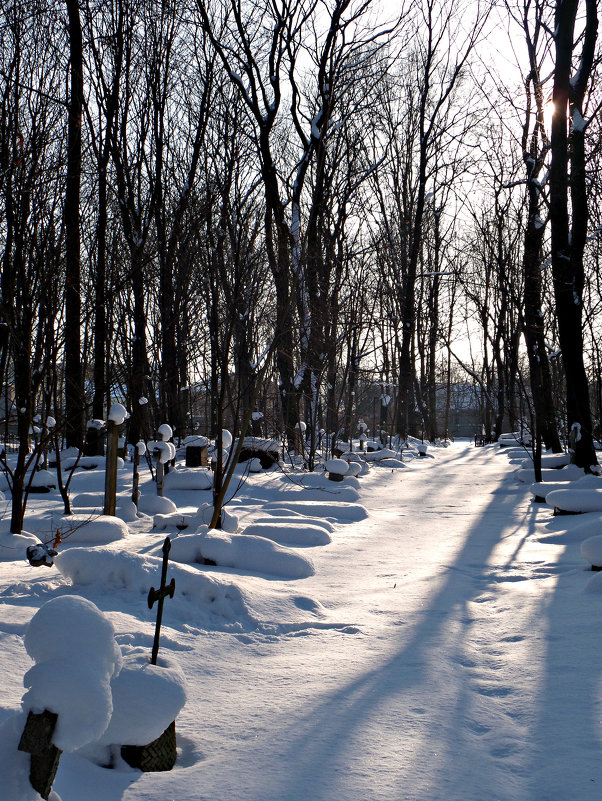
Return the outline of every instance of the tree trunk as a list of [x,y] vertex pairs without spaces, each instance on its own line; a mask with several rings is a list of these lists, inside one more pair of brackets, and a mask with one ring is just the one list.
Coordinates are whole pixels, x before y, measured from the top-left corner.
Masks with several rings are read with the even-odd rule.
[[71,85],[68,121],[68,136],[67,169],[64,212],[66,250],[65,255],[65,278],[66,284],[65,307],[65,409],[67,446],[82,447],[84,435],[84,403],[80,324],[81,320],[80,212],[80,197],[82,142],[83,74],[83,55],[82,34],[78,0],[66,0],[69,20],[70,64],[70,79]]
[[[553,94],[554,110],[551,138],[550,195],[550,213],[554,291],[559,338],[566,380],[567,423],[569,431],[574,432],[574,462],[587,470],[598,463],[594,447],[588,381],[583,358],[582,295],[584,280],[583,256],[588,218],[585,173],[584,126],[581,107],[591,69],[597,29],[597,12],[595,0],[587,0],[587,23],[583,38],[583,53],[579,70],[572,81],[571,74],[578,0],[557,0],[555,19],[555,64]],[[569,213],[569,188],[572,208],[572,217]],[[571,125],[569,156],[569,120]]]

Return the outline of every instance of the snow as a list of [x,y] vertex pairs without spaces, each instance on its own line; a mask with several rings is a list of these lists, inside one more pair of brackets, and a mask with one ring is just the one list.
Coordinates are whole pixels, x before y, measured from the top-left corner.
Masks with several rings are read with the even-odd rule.
[[343,476],[347,474],[348,470],[348,465],[346,461],[336,458],[325,461],[325,467],[328,472]]
[[[413,458],[404,450],[405,470],[387,470],[387,459],[353,481],[354,501],[326,492],[326,476],[276,468],[245,478],[244,464],[235,473],[236,493],[227,506],[234,531],[208,531],[204,524],[211,508],[194,489],[166,489],[167,498],[157,498],[147,466],[141,465],[141,499],[167,503],[195,527],[183,533],[168,525],[172,545],[166,580],[175,579],[175,596],[165,600],[158,666],[149,665],[156,615],[147,605],[148,589],[159,586],[164,535],[146,514],[137,514],[119,539],[91,544],[66,538],[52,568],[31,568],[23,555],[26,541],[48,542],[64,512],[57,490],[30,498],[23,537],[8,534],[8,522],[0,527],[0,662],[4,688],[0,719],[1,801],[40,801],[28,784],[28,754],[16,751],[27,705],[59,708],[61,758],[51,801],[266,801],[536,801],[598,801],[601,781],[602,704],[600,618],[602,611],[602,578],[585,557],[602,525],[602,512],[555,518],[551,504],[533,504],[529,487],[514,473],[526,451],[460,442],[428,449],[432,459]],[[102,766],[117,745],[151,740],[175,718],[179,757],[172,772],[143,774],[117,761],[113,770]],[[103,470],[77,471],[72,480],[72,495],[102,493]],[[118,471],[119,496],[131,495],[131,470]]]
[[54,744],[63,751],[72,751],[95,740],[103,734],[111,720],[112,706],[110,682],[121,666],[121,652],[115,640],[113,626],[93,603],[82,597],[66,595],[54,598],[45,603],[32,618],[24,638],[25,649],[36,664],[25,673],[23,683],[27,690],[22,700],[23,711],[42,712],[46,709],[59,715],[53,738]]
[[179,468],[169,472],[165,477],[164,484],[166,490],[207,490],[213,488],[213,474],[206,470],[199,468]]
[[118,426],[123,424],[127,416],[127,412],[124,406],[119,403],[115,403],[110,407],[108,419]]
[[171,427],[167,424],[163,424],[158,427],[157,432],[158,435],[165,443],[173,437],[173,431]]

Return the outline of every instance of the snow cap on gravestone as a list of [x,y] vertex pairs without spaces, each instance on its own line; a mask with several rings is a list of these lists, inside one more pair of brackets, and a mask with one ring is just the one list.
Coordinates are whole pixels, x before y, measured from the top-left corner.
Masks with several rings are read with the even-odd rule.
[[120,403],[116,403],[111,406],[109,413],[109,420],[118,425],[122,425],[127,417],[127,412],[124,406]]
[[165,424],[160,425],[157,431],[157,433],[165,443],[172,438],[173,434],[173,430],[168,424],[164,423]]

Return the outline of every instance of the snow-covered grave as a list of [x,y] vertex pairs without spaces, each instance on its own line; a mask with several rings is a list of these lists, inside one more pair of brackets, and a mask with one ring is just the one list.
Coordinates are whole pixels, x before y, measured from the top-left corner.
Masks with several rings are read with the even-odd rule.
[[[40,686],[28,678],[41,700],[34,713],[58,710],[57,728],[90,707],[81,725],[66,728],[79,741],[63,748],[52,787],[53,801],[256,801],[275,798],[281,801],[398,801],[403,794],[413,801],[491,801],[545,798],[597,801],[602,775],[599,728],[602,699],[600,690],[602,573],[592,573],[580,545],[601,532],[602,512],[555,518],[551,507],[533,504],[529,485],[516,480],[515,469],[525,457],[525,449],[475,449],[471,441],[429,446],[430,459],[420,459],[413,441],[404,452],[404,471],[388,469],[400,456],[369,463],[354,451],[349,461],[367,469],[360,477],[331,483],[323,469],[313,474],[283,466],[249,475],[248,464],[237,465],[223,516],[227,530],[208,531],[212,498],[193,489],[165,489],[165,497],[157,497],[149,467],[140,463],[140,504],[133,518],[115,523],[98,514],[104,479],[103,466],[74,473],[70,497],[80,499],[71,528],[57,489],[29,499],[23,534],[9,534],[10,496],[0,526],[0,668],[4,676],[0,723],[0,801],[40,801],[27,779],[31,752],[17,750],[29,711],[24,708],[23,677],[39,670]],[[177,718],[176,763],[172,771],[144,773],[124,761],[122,747],[145,747]],[[167,584],[175,578],[175,595],[165,602],[158,666],[149,665],[157,616],[148,606],[149,587],[158,587],[166,533],[172,542]],[[60,651],[44,658],[69,664],[53,668],[28,654],[28,626],[33,619]],[[52,546],[58,528],[64,534],[52,567],[31,568],[24,554],[27,545]],[[105,633],[94,635],[106,666],[100,673],[91,666],[93,650],[63,643],[70,632],[79,644],[81,627],[94,632],[98,624]],[[68,626],[69,610],[53,604],[75,596],[94,607],[90,623]],[[132,497],[132,470],[117,470],[117,499]],[[137,715],[158,720],[152,731]],[[70,655],[79,649],[86,657],[83,665]],[[82,731],[96,729],[85,746]],[[174,472],[185,469],[182,454]]]
[[348,473],[348,464],[345,460],[338,458],[333,458],[325,462],[325,468],[331,481],[341,482]]

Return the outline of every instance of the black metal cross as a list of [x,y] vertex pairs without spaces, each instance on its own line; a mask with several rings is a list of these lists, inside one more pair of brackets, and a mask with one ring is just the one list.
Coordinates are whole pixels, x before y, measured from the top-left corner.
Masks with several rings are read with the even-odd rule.
[[156,665],[159,647],[159,642],[162,618],[164,600],[166,596],[173,598],[175,590],[175,579],[172,578],[170,584],[166,585],[167,572],[169,551],[171,547],[171,540],[167,536],[162,547],[163,559],[160,589],[156,590],[152,586],[148,595],[148,606],[151,610],[155,601],[158,601],[157,618],[151,660],[151,664]]

